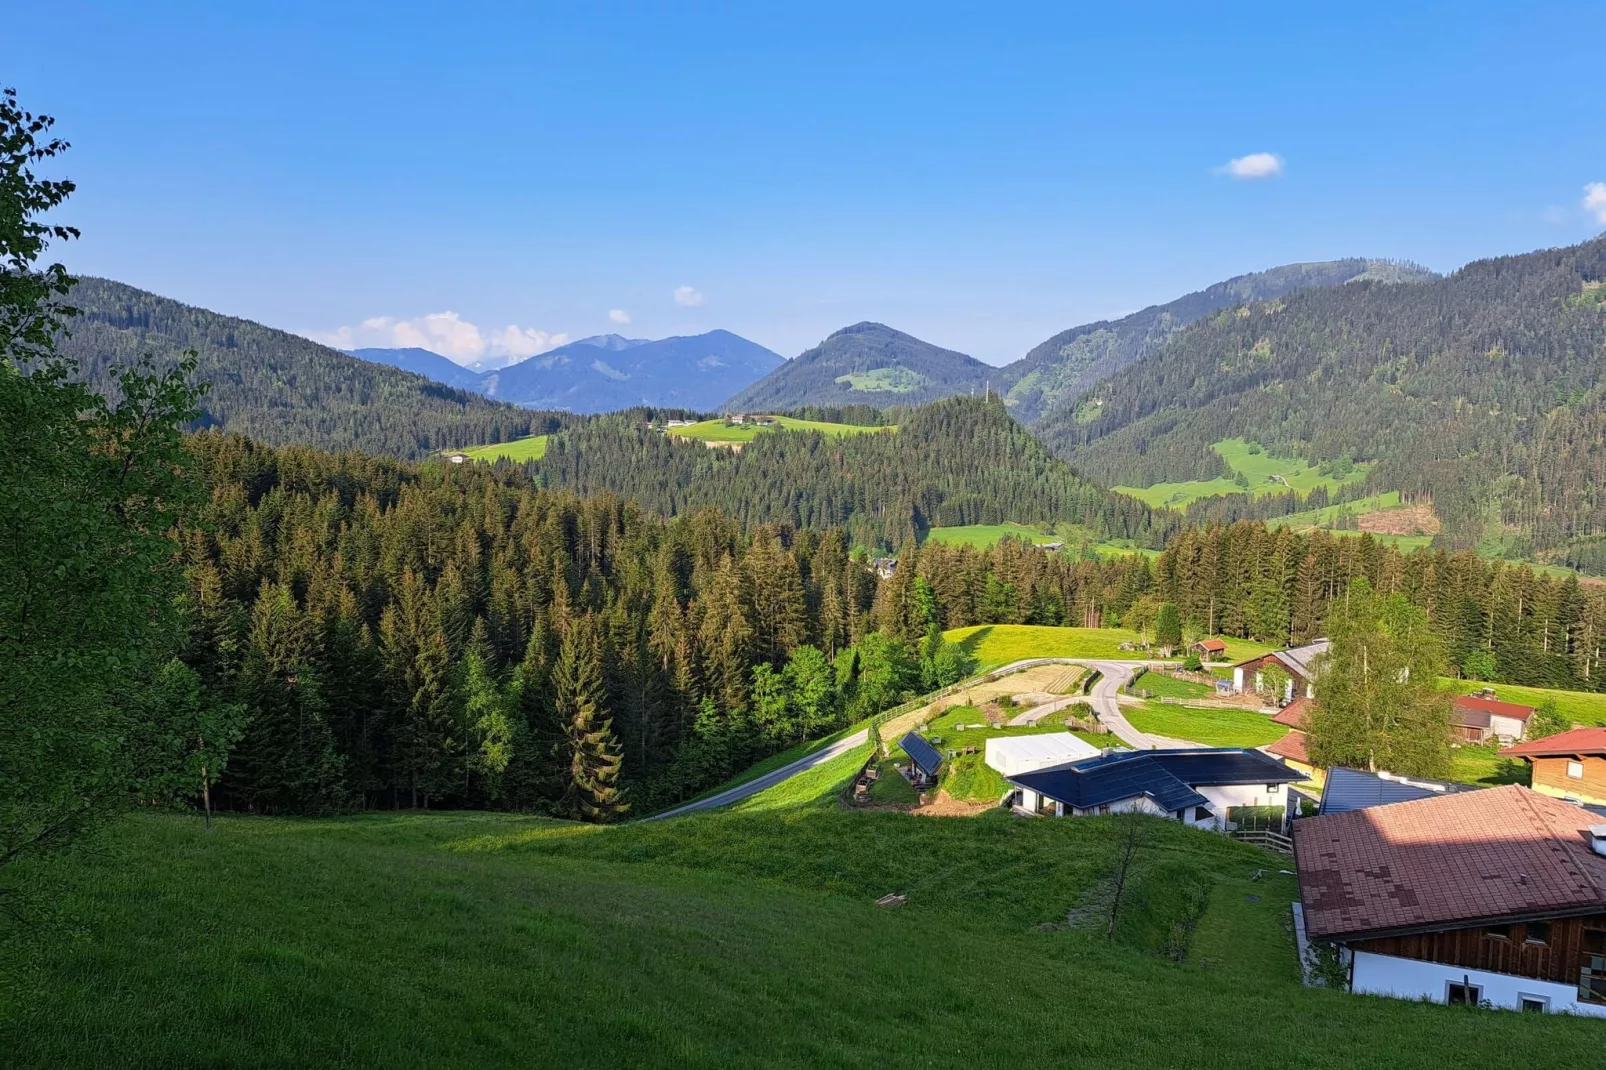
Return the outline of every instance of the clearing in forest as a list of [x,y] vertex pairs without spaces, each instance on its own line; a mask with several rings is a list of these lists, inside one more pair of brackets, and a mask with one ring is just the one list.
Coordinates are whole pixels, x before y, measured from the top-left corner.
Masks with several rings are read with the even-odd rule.
[[546,452],[549,440],[549,435],[534,435],[506,442],[474,447],[452,452],[460,452],[474,460],[489,462],[504,460],[520,463],[542,458]]
[[888,432],[897,430],[894,425],[860,425],[797,419],[785,416],[768,417],[774,422],[767,424],[745,422],[741,424],[728,424],[721,418],[667,429],[667,433],[674,437],[713,443],[747,443],[763,433],[778,430],[807,431],[819,432],[831,437],[853,434]]

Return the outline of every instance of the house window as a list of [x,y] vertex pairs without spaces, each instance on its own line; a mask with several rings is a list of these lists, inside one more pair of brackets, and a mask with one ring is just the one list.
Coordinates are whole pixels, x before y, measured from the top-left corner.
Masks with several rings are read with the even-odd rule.
[[1197,806],[1194,810],[1194,816],[1193,818],[1195,822],[1202,822],[1209,821],[1214,817],[1212,812],[1207,806]]
[[1585,954],[1582,960],[1578,990],[1579,1000],[1595,1003],[1606,1003],[1606,956]]
[[1446,1002],[1451,1005],[1477,1006],[1482,1002],[1481,987],[1465,983],[1450,982],[1447,986]]
[[1520,994],[1520,1008],[1523,1012],[1540,1013],[1548,1013],[1550,1002],[1547,997]]
[[1596,955],[1606,955],[1606,930],[1600,930],[1587,928],[1582,931],[1582,946],[1585,953]]
[[1583,779],[1583,766],[1582,762],[1568,760],[1566,768],[1566,773],[1569,778],[1576,779]]
[[1549,943],[1550,927],[1549,922],[1531,922],[1526,925],[1525,938],[1525,944],[1545,945]]
[[1101,815],[1106,815],[1110,813],[1110,806],[1106,804],[1107,805],[1099,805],[1096,809],[1096,814]]
[[1280,794],[1281,784],[1267,784],[1265,788],[1267,795],[1275,795]]
[[1495,925],[1485,927],[1485,935],[1490,938],[1505,940],[1509,940],[1511,936],[1511,927],[1508,925]]

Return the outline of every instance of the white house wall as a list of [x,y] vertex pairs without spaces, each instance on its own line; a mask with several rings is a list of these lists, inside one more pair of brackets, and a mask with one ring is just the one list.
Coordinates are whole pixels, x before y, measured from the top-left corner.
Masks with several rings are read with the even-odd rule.
[[1266,784],[1197,786],[1195,790],[1207,799],[1214,816],[1211,822],[1198,823],[1220,828],[1226,817],[1226,810],[1231,807],[1257,806],[1264,807],[1285,807],[1287,787],[1279,785],[1276,794],[1268,794]]
[[1524,734],[1524,723],[1518,719],[1501,715],[1491,715],[1490,722],[1490,730],[1493,735],[1507,739],[1521,739]]
[[1357,952],[1353,956],[1352,992],[1442,1003],[1447,1001],[1447,986],[1452,983],[1468,983],[1482,987],[1482,999],[1497,1008],[1520,1010],[1522,997],[1548,999],[1550,1012],[1606,1017],[1606,1005],[1578,1002],[1576,985],[1569,985],[1367,952]]

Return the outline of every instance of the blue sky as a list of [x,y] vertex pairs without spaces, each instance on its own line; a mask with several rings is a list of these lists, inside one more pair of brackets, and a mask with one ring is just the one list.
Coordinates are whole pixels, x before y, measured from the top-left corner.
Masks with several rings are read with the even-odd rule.
[[[352,343],[431,339],[451,356],[524,351],[609,329],[646,337],[726,327],[791,356],[848,323],[870,318],[998,364],[1016,358],[1055,330],[1171,298],[1235,274],[1288,262],[1358,255],[1410,258],[1444,270],[1474,258],[1584,240],[1606,228],[1606,207],[1586,208],[1586,186],[1606,181],[1606,94],[1601,91],[1603,14],[1586,4],[941,5],[545,4],[534,5],[91,3],[72,1],[9,13],[0,75],[75,144],[62,170],[81,185],[63,218],[83,228],[67,264],[221,311]],[[1278,157],[1280,173],[1243,179],[1221,169],[1260,152]]]

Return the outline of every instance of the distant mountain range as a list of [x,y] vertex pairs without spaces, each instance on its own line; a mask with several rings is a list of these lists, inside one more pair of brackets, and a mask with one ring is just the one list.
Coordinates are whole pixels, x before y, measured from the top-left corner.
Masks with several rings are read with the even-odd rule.
[[1096,383],[1152,353],[1182,329],[1215,311],[1275,299],[1294,291],[1361,281],[1408,282],[1437,278],[1430,270],[1408,262],[1354,258],[1335,261],[1293,264],[1233,278],[1162,305],[1152,306],[1115,321],[1100,321],[1059,332],[1014,363],[996,368],[963,354],[941,348],[878,323],[861,323],[842,329],[727,401],[729,409],[794,408],[862,403],[878,407],[919,404],[945,397],[980,392],[989,384],[1004,396],[1011,413],[1028,425],[1077,400]]
[[653,340],[628,338],[615,334],[590,336],[516,363],[478,372],[422,348],[353,350],[356,357],[414,372],[440,382],[529,408],[554,409],[580,413],[598,413],[642,405],[712,412],[727,397],[777,368],[784,361],[777,353],[725,330],[717,330],[698,335]]
[[838,331],[732,397],[724,405],[730,410],[757,410],[862,404],[877,406],[915,405],[951,396],[981,392],[989,378],[999,370],[964,354],[941,348],[879,323],[863,322]]

